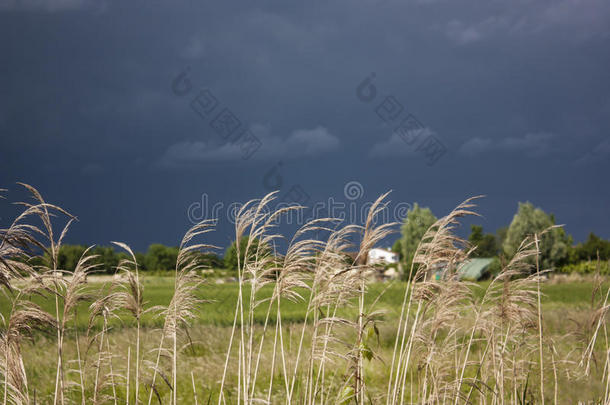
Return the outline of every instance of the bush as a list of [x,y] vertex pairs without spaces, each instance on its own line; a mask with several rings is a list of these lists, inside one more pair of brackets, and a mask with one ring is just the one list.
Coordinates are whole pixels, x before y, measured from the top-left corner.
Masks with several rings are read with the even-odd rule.
[[573,264],[569,264],[560,268],[557,273],[564,273],[591,274],[595,274],[598,270],[598,264],[600,274],[605,275],[610,275],[610,262],[605,262],[599,261],[599,265],[597,261],[583,261]]

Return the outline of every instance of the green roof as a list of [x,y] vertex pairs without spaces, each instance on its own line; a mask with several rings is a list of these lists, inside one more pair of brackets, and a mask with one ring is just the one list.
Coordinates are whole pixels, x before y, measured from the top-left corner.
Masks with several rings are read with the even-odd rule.
[[485,274],[489,265],[493,262],[493,258],[474,258],[467,261],[460,267],[458,271],[461,279],[472,280],[476,281],[482,278]]

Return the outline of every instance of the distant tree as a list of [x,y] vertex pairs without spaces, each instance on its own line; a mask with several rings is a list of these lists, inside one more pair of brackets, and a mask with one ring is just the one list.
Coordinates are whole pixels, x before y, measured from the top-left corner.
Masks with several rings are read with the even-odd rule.
[[214,269],[215,268],[222,268],[224,265],[224,260],[219,257],[215,254],[211,253],[202,253],[199,260],[202,265],[206,267]]
[[97,271],[104,272],[110,274],[115,272],[118,265],[121,260],[128,258],[127,254],[123,252],[117,253],[113,247],[107,246],[96,246],[91,250],[91,254],[97,256],[93,263],[98,264]]
[[140,270],[148,270],[147,263],[147,257],[145,253],[137,252],[135,253],[136,261]]
[[597,260],[598,253],[600,260],[610,260],[610,241],[601,238],[591,232],[585,242],[577,244],[572,250],[571,255],[571,262],[585,261],[592,260]]
[[405,266],[405,273],[403,276],[408,277],[408,273],[411,269],[414,254],[421,240],[428,228],[434,224],[437,220],[437,219],[429,208],[425,207],[420,207],[416,202],[413,207],[408,212],[404,222],[401,228],[402,237],[400,243],[402,247],[403,259]]
[[471,225],[471,233],[468,239],[471,245],[476,248],[471,255],[473,257],[480,257],[489,258],[497,256],[499,248],[498,249],[497,239],[495,235],[483,232],[483,227],[478,225]]
[[179,249],[176,247],[168,247],[161,244],[151,244],[146,254],[145,266],[149,270],[171,270],[175,268]]
[[60,247],[58,257],[58,268],[62,270],[70,271],[74,271],[75,268],[82,255],[87,248],[82,245],[71,245],[65,244]]
[[[88,263],[95,264],[94,272],[106,273],[111,274],[115,272],[116,268],[121,260],[128,257],[124,252],[117,253],[113,247],[107,246],[96,246],[90,249],[88,254],[96,257]],[[73,245],[65,244],[60,247],[58,258],[58,269],[72,272],[81,258],[87,247],[83,245]],[[45,253],[44,259],[48,264],[48,254]]]
[[508,232],[508,226],[504,226],[496,230],[496,237],[498,249],[501,251]]
[[[563,227],[560,227],[555,230],[557,237],[565,247],[561,249],[566,251],[560,256],[558,255],[557,259],[554,263],[555,266],[563,266],[568,264],[570,256],[570,251],[574,242],[572,235],[568,235]],[[553,224],[557,223],[555,221],[554,215],[552,215]]]
[[[534,234],[538,234],[555,224],[554,218],[539,208],[535,208],[530,202],[519,203],[519,208],[508,229],[507,234],[502,247],[504,251],[509,257],[514,255],[521,243],[526,237]],[[541,269],[547,269],[564,264],[568,256],[568,250],[571,243],[571,239],[562,228],[555,228],[540,237]]]
[[393,251],[391,252],[398,254],[399,256],[399,260],[402,261],[403,257],[403,253],[402,244],[400,239],[399,239],[394,242],[394,243],[391,250]]
[[[226,251],[224,257],[224,264],[225,268],[233,270],[237,270],[238,266],[237,245],[235,241],[233,241]],[[239,263],[243,266],[246,251],[248,246],[249,236],[245,236],[240,239],[240,250],[239,248],[240,258]],[[248,249],[248,256],[250,259],[254,257],[258,249],[259,243],[258,239],[254,238]],[[269,251],[269,249],[261,246],[261,254],[267,254]]]

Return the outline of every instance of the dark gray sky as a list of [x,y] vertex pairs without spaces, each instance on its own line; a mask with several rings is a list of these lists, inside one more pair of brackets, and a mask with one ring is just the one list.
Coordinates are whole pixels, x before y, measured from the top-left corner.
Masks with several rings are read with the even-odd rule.
[[[0,0],[0,187],[9,188],[9,201],[23,198],[14,182],[25,181],[39,188],[49,201],[62,205],[80,218],[67,239],[71,242],[107,244],[111,240],[123,240],[140,250],[155,242],[176,244],[190,223],[187,213],[203,203],[227,205],[262,196],[277,185],[284,200],[305,192],[308,205],[330,198],[362,204],[391,189],[393,204],[419,202],[440,217],[470,195],[487,194],[481,203],[482,223],[489,232],[509,223],[520,201],[530,201],[553,214],[578,241],[591,231],[610,238],[610,192],[607,179],[610,169],[610,4],[607,0],[501,1],[458,1],[440,0],[208,2],[158,1]],[[245,136],[227,144],[211,123],[226,107],[241,123],[231,139],[247,128],[262,144],[248,159],[243,159]],[[408,142],[393,131],[411,113],[424,128]],[[223,211],[218,230],[210,242],[225,246],[231,237],[231,227]],[[375,98],[367,103],[356,87],[374,72]],[[216,108],[204,117],[197,115],[190,102],[216,99]],[[446,152],[431,166],[429,148],[431,140],[442,144]],[[358,198],[347,200],[343,189],[349,181],[358,182]],[[5,201],[0,208],[2,225],[16,212]],[[187,81],[176,80],[185,95],[176,95],[171,84],[187,68]],[[401,104],[388,111],[387,96]]]

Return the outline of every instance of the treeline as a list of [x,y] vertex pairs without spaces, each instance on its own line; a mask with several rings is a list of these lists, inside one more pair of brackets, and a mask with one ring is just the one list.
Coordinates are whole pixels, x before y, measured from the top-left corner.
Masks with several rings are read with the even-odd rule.
[[[559,244],[563,238],[567,243],[563,246],[557,247],[558,241],[550,241],[556,245],[551,247],[551,255],[554,246],[558,256],[556,259],[548,261],[547,266],[552,267],[555,271],[565,273],[592,273],[598,271],[598,258],[599,260],[599,271],[605,274],[610,274],[610,269],[608,263],[610,260],[610,240],[605,240],[591,232],[587,237],[586,241],[574,244],[570,235],[559,238]],[[471,257],[499,257],[504,254],[503,243],[508,228],[502,228],[495,234],[483,233],[483,226],[475,225],[471,225],[471,233],[468,239],[472,246],[476,247]],[[544,240],[544,234],[541,239],[548,244],[549,241]]]
[[[565,253],[557,263],[560,267],[585,261],[596,261],[598,257],[602,261],[610,260],[610,240],[605,240],[591,232],[585,242],[582,242],[574,245],[567,244]],[[472,254],[473,257],[492,257],[497,256],[502,253],[503,240],[506,234],[507,228],[502,228],[495,234],[483,233],[483,226],[472,225],[469,240],[470,243],[478,248]],[[572,242],[571,236],[567,235],[567,241]]]
[[[137,252],[135,254],[139,269],[146,271],[166,271],[174,269],[179,249],[178,247],[170,247],[160,244],[151,244],[146,252]],[[94,261],[97,265],[98,273],[103,273],[110,274],[114,273],[121,260],[129,258],[127,254],[121,251],[117,251],[113,246],[96,246],[91,249],[91,254],[96,256]],[[87,247],[83,245],[73,245],[65,244],[60,247],[57,259],[58,261],[58,268],[62,270],[73,271],[82,255],[86,251]],[[199,262],[208,267],[213,268],[220,268],[224,267],[223,258],[211,253],[200,253]],[[41,257],[34,260],[44,260]]]
[[[496,258],[492,271],[498,271],[504,258],[514,255],[521,241],[529,235],[538,234],[540,239],[541,268],[564,272],[591,273],[597,270],[596,263],[598,256],[601,263],[600,272],[610,274],[610,241],[591,233],[585,242],[574,244],[572,236],[566,233],[564,227],[557,227],[555,217],[534,206],[530,203],[520,203],[518,210],[509,226],[498,229],[495,233],[486,233],[481,225],[472,225],[468,239],[471,246],[475,248],[470,257]],[[414,253],[426,230],[435,223],[437,219],[429,208],[419,206],[417,202],[408,213],[401,227],[401,237],[394,245],[392,250],[399,254],[405,269],[410,269]],[[146,252],[135,253],[139,268],[145,271],[166,271],[174,269],[179,247],[170,247],[160,244],[152,244]],[[126,253],[116,250],[110,246],[97,246],[92,249],[92,254],[97,256],[96,260],[99,265],[99,272],[113,274],[120,261],[128,258]],[[223,256],[211,253],[201,254],[200,261],[204,266],[214,269],[237,269],[237,245],[233,242],[227,249]],[[61,245],[58,257],[58,268],[65,270],[72,271],[87,247],[83,245]],[[249,240],[245,236],[240,242],[241,262]],[[253,239],[249,251],[258,251],[258,241]]]
[[[151,244],[146,252],[134,252],[139,270],[154,272],[161,272],[173,270],[176,263],[179,248],[157,244]],[[112,246],[94,246],[89,253],[96,257],[93,261],[97,266],[97,273],[113,274],[121,261],[130,257],[123,251],[119,251]],[[223,269],[236,270],[238,262],[236,242],[233,242],[226,250],[223,256],[212,253],[199,253],[198,261],[202,266],[212,269]],[[74,244],[62,244],[57,257],[58,262],[57,266],[59,270],[73,271],[81,257],[88,247],[84,245]],[[41,256],[35,256],[30,261],[31,265],[40,266],[48,262],[49,254],[44,254]],[[240,246],[241,255],[239,260],[244,263],[244,254],[249,238],[243,236]],[[250,252],[257,252],[259,243],[255,238],[250,245]]]
[[[496,258],[492,271],[498,271],[505,258],[512,257],[518,249],[521,242],[526,237],[534,234],[538,235],[541,254],[541,269],[551,269],[555,271],[567,273],[571,272],[588,273],[597,271],[597,259],[600,259],[600,272],[610,274],[609,264],[610,258],[610,241],[601,238],[591,232],[586,241],[575,245],[572,236],[562,227],[558,226],[554,215],[547,213],[530,203],[519,203],[518,209],[509,226],[500,228],[494,233],[486,233],[481,225],[472,225],[468,239],[470,244],[474,249],[470,257]],[[435,223],[437,219],[429,208],[424,207],[414,204],[401,227],[401,237],[394,245],[392,250],[400,255],[405,268],[410,269],[416,248],[427,229]]]

